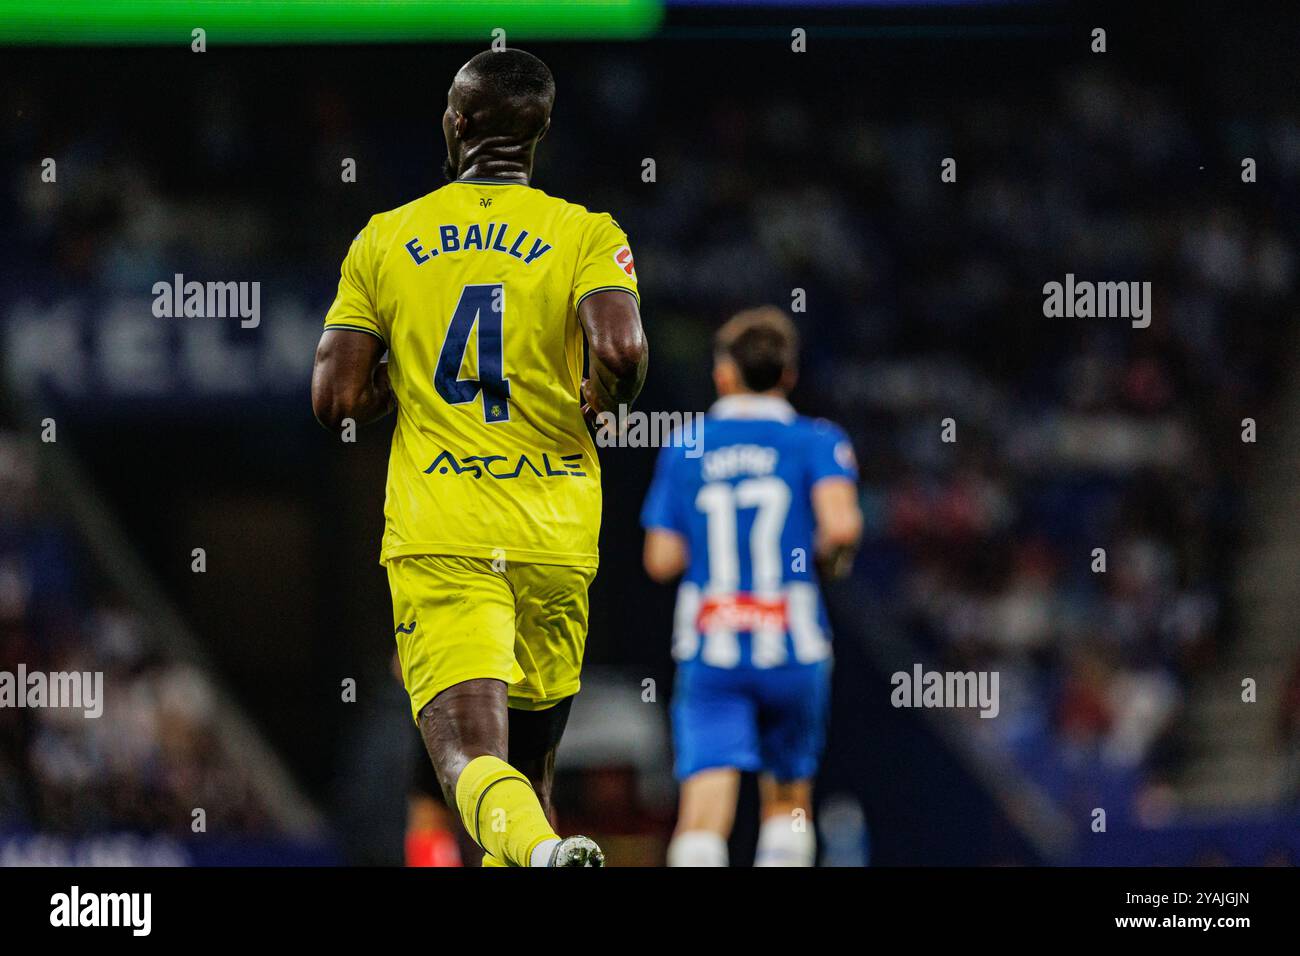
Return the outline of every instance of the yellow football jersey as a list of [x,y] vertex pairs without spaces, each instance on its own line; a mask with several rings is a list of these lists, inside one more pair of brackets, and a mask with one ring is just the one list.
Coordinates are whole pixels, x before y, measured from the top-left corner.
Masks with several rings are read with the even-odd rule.
[[635,269],[626,236],[613,219],[523,185],[486,180],[460,180],[371,220],[351,245],[324,327],[359,330],[378,336],[389,348],[389,376],[397,404],[397,421],[389,459],[381,563],[406,555],[443,554],[595,568],[601,513],[599,461],[579,407],[585,338],[577,317],[577,304],[591,292],[619,288],[637,296]]

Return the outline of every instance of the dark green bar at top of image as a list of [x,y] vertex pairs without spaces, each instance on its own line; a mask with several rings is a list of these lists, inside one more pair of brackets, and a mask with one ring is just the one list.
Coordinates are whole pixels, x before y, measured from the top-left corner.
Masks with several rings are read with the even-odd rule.
[[662,20],[662,0],[0,0],[0,43],[46,45],[190,43],[195,29],[204,29],[207,43],[342,43],[423,41],[480,39],[487,45],[497,28],[504,30],[507,45],[518,39],[558,39],[633,38],[650,34]]

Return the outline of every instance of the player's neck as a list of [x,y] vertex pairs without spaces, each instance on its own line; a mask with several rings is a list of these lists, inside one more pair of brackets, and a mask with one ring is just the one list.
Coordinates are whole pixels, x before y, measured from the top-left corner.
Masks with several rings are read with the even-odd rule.
[[467,168],[458,176],[457,181],[470,180],[489,180],[526,185],[530,184],[531,176],[530,171],[523,169],[514,169],[510,170],[491,168],[486,168],[480,163]]
[[504,182],[530,185],[532,170],[532,154],[531,149],[521,155],[517,146],[493,151],[473,152],[466,157],[466,163],[456,179],[498,180]]

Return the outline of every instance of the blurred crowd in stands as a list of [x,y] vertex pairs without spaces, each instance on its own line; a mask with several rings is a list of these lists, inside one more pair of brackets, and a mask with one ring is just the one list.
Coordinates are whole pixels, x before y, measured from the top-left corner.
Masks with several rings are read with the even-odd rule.
[[83,706],[0,707],[0,831],[86,833],[125,830],[186,836],[194,832],[256,831],[271,823],[238,759],[223,742],[210,681],[201,669],[176,661],[167,649],[165,635],[150,632],[139,611],[121,600],[60,504],[38,459],[40,443],[9,430],[0,430],[0,670],[10,675],[73,673],[102,676],[102,690],[90,717]]

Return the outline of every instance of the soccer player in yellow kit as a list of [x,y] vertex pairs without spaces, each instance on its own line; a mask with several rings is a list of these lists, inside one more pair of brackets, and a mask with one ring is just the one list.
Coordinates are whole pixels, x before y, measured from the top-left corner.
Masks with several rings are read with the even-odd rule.
[[[533,55],[512,49],[478,54],[455,75],[443,119],[449,184],[397,209],[374,216],[352,243],[316,355],[312,387],[313,409],[323,425],[336,431],[398,411],[388,470],[381,562],[388,568],[402,676],[443,793],[485,854],[484,865],[603,866],[603,852],[586,836],[559,837],[551,826],[551,788],[555,754],[579,680],[587,623],[587,589],[595,573],[601,508],[600,467],[586,421],[633,401],[644,379],[647,358],[632,253],[615,220],[530,187],[534,150],[548,128],[556,88],[549,69]],[[584,333],[588,352],[588,378],[583,378]]]

